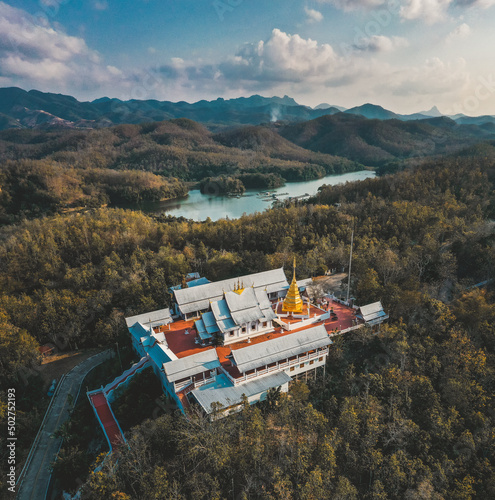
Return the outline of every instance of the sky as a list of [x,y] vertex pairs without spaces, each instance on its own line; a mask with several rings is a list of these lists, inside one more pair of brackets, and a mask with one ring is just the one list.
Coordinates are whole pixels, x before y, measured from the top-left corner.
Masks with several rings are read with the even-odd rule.
[[350,107],[370,102],[399,113],[411,113],[427,110],[436,105],[444,115],[461,113],[473,116],[495,113],[495,0],[84,0],[0,0],[0,87],[11,86],[72,95],[80,100],[91,100],[105,96],[123,99],[153,99],[191,102],[253,95],[289,95],[299,103],[312,106],[322,103]]

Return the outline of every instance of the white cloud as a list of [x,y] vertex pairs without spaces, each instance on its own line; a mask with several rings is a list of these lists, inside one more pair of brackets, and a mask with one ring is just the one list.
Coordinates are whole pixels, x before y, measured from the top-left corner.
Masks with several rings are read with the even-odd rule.
[[69,77],[72,72],[70,68],[62,62],[51,59],[41,59],[33,62],[14,55],[8,55],[0,60],[2,72],[6,75],[32,79],[41,81],[52,80],[63,80]]
[[94,0],[93,3],[93,8],[100,11],[107,10],[109,7],[108,1],[106,0]]
[[[467,90],[472,79],[463,59],[443,60],[435,57],[413,67],[408,62],[392,64],[383,59],[383,55],[408,45],[408,40],[399,37],[372,36],[364,40],[359,50],[352,51],[345,57],[339,56],[330,45],[275,29],[267,39],[243,45],[230,57],[223,61],[209,64],[199,61],[176,59],[160,69],[160,75],[168,92],[166,98],[171,99],[172,95],[182,99],[227,97],[260,93],[267,95],[288,94],[303,102],[309,100],[328,100],[345,105],[367,102],[374,102],[389,107],[403,109],[409,105],[412,113],[422,101],[433,101],[443,107],[450,101],[456,102]],[[355,102],[357,95],[360,102]]]
[[486,9],[495,5],[495,0],[316,0],[321,4],[329,4],[345,12],[349,12],[359,10],[385,10],[391,14],[399,10],[399,14],[402,19],[409,20],[419,20],[424,21],[428,24],[433,24],[448,19],[448,10],[452,7],[457,7],[458,9],[477,8]]
[[478,7],[484,9],[486,9],[495,5],[495,0],[455,0],[455,5],[459,7]]
[[321,12],[317,11],[317,10],[306,7],[304,9],[307,16],[306,20],[310,23],[314,23],[319,22],[323,20],[323,16]]
[[226,77],[245,80],[282,81],[299,81],[328,75],[339,60],[330,44],[321,44],[311,39],[304,39],[297,34],[292,35],[285,33],[278,29],[274,29],[268,40],[242,46],[234,57],[222,64],[220,68]]
[[404,69],[395,73],[395,77],[391,80],[390,85],[395,95],[405,96],[416,95],[441,95],[445,98],[455,95],[467,89],[470,83],[470,75],[466,67],[466,62],[463,58],[459,58],[452,61],[444,61],[436,57],[426,60],[422,65]]
[[86,43],[82,38],[68,35],[63,32],[58,25],[54,26],[49,25],[46,20],[42,21],[34,18],[22,10],[0,2],[0,77],[10,79],[13,84],[38,88],[48,82],[56,83],[60,87],[73,89],[95,87],[106,82],[116,82],[121,76],[120,70],[112,66],[103,65],[99,54],[88,47]]
[[388,0],[316,0],[322,4],[330,4],[341,10],[348,12],[363,9],[372,9],[385,4]]
[[468,24],[464,23],[455,28],[455,29],[448,34],[446,38],[446,43],[449,43],[456,39],[462,39],[466,38],[470,35],[471,31],[471,30]]
[[374,53],[383,52],[390,52],[397,49],[402,48],[409,46],[409,42],[405,38],[401,37],[389,37],[381,35],[370,36],[372,37],[361,38],[358,43],[353,46],[354,49],[359,51],[376,52]]
[[447,10],[453,0],[407,0],[400,10],[400,14],[403,19],[413,20],[420,19],[424,21],[428,24],[434,24],[447,18]]

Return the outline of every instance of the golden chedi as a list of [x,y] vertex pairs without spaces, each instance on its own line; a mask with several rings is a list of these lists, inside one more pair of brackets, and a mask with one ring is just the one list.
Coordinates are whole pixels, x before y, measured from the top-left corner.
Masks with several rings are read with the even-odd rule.
[[301,297],[299,291],[296,280],[296,276],[295,272],[296,266],[296,261],[294,257],[294,272],[292,281],[287,294],[283,302],[282,307],[282,312],[286,313],[287,312],[295,314],[303,314],[303,302]]

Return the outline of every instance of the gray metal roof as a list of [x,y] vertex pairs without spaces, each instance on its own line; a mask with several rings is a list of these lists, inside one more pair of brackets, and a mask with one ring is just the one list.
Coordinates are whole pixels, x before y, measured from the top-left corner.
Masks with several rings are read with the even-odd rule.
[[265,321],[272,319],[276,316],[272,308],[266,292],[260,289],[256,291],[254,288],[248,288],[243,290],[241,294],[234,292],[229,292],[225,294],[225,301],[226,301],[234,321],[239,326],[256,320]]
[[168,380],[172,382],[198,374],[216,368],[220,366],[219,358],[215,349],[210,349],[193,355],[182,358],[163,364],[163,367]]
[[158,310],[145,313],[126,318],[126,323],[128,328],[129,328],[137,323],[140,323],[145,326],[154,326],[167,324],[173,321],[171,317],[170,310],[167,308]]
[[219,328],[222,333],[237,328],[237,326],[232,318],[226,301],[223,299],[211,303],[211,309],[216,321]]
[[210,301],[216,301],[222,299],[224,292],[232,291],[239,281],[246,288],[253,286],[256,289],[267,289],[267,293],[280,290],[285,286],[289,286],[284,273],[283,268],[279,268],[272,270],[253,274],[193,287],[179,290],[174,290],[175,299],[181,312],[184,314],[198,311],[208,309]]
[[278,372],[271,375],[259,378],[237,386],[229,385],[220,377],[227,378],[223,375],[217,376],[218,382],[215,384],[210,384],[191,391],[193,395],[206,412],[211,413],[211,404],[217,402],[227,407],[241,403],[243,394],[247,397],[258,395],[272,388],[279,387],[285,383],[290,381],[291,377],[284,372]]
[[255,289],[255,292],[258,303],[261,309],[266,309],[270,308],[271,310],[271,303],[268,297],[267,292],[266,293],[264,289]]
[[292,333],[275,339],[266,341],[239,349],[232,350],[232,354],[236,365],[242,373],[262,366],[300,354],[313,349],[330,345],[332,342],[324,326],[319,324],[318,326],[297,332]]
[[362,315],[365,322],[367,323],[376,321],[377,319],[384,318],[387,316],[380,301],[373,303],[360,307],[359,310]]
[[259,306],[257,297],[253,288],[246,288],[239,294],[235,292],[225,292],[225,300],[229,309],[234,322],[238,325],[242,325],[259,319],[264,316]]

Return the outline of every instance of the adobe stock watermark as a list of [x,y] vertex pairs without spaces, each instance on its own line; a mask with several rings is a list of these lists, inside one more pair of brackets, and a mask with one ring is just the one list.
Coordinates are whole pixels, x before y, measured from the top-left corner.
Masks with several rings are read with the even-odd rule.
[[348,57],[357,52],[361,52],[365,50],[369,47],[371,38],[380,35],[385,28],[389,26],[395,16],[399,13],[401,6],[399,0],[389,0],[385,6],[381,9],[373,11],[370,14],[371,19],[362,27],[356,26],[354,28],[355,35],[352,44],[345,43],[341,43],[340,46],[343,56]]
[[477,79],[477,83],[472,94],[468,96],[461,102],[456,103],[446,111],[446,115],[451,115],[471,113],[471,114],[480,108],[481,103],[492,97],[495,92],[495,78],[492,73],[487,76],[479,76]]
[[220,21],[224,22],[225,18],[225,14],[233,12],[235,8],[241,5],[245,0],[213,0],[212,5],[215,10]]

